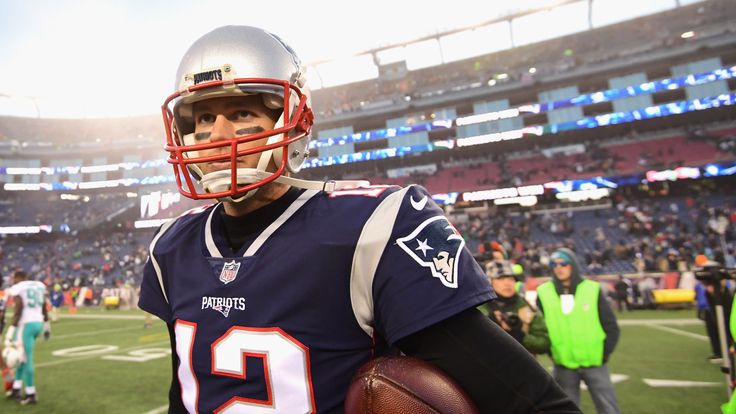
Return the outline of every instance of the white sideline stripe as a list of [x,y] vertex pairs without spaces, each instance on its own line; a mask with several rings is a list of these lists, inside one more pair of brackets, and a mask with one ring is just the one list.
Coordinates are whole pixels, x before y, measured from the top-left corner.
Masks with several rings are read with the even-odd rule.
[[708,341],[710,339],[704,335],[697,334],[690,332],[668,327],[651,324],[650,323],[649,327],[660,330],[672,333],[697,339],[704,341]]
[[162,406],[152,410],[145,413],[143,414],[158,414],[163,413],[167,411],[169,407],[168,403],[167,405]]
[[693,318],[686,319],[630,319],[618,320],[618,324],[624,326],[635,326],[650,325],[654,324],[659,325],[695,325],[704,324],[704,322],[700,320]]
[[144,345],[140,345],[128,348],[118,349],[108,352],[101,352],[91,355],[76,357],[71,357],[67,358],[61,357],[57,360],[39,364],[35,364],[35,368],[45,367],[59,365],[70,362],[74,362],[82,360],[99,358],[100,357],[107,354],[113,354],[131,351],[136,349],[153,347],[153,346],[171,343],[167,340],[168,341],[162,341],[149,343]]
[[62,339],[74,337],[87,336],[94,336],[103,333],[117,332],[129,330],[133,330],[135,329],[139,330],[142,328],[139,326],[135,326],[131,327],[121,328],[116,329],[98,330],[90,332],[84,332],[62,335],[53,335],[52,331],[52,338],[56,340],[57,339]]
[[651,387],[682,387],[686,388],[693,387],[703,387],[720,386],[723,384],[719,382],[686,381],[677,380],[657,379],[653,379],[643,378],[642,381],[646,384]]

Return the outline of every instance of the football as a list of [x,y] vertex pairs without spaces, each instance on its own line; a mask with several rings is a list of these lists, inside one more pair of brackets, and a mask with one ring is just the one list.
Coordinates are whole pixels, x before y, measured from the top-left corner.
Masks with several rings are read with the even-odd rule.
[[19,347],[14,345],[3,347],[2,353],[2,357],[7,367],[11,368],[11,369],[16,367],[22,362],[24,358],[24,354],[23,349]]
[[361,367],[353,378],[346,395],[345,414],[401,413],[406,414],[421,414],[478,413],[478,409],[464,390],[447,374],[433,365],[420,359],[406,356],[376,357]]

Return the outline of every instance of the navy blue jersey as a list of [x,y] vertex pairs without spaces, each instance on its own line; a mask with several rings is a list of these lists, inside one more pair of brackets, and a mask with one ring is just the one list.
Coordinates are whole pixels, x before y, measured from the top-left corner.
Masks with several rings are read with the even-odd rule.
[[263,232],[254,235],[236,254],[231,251],[222,228],[221,203],[182,216],[164,225],[152,240],[142,285],[139,306],[174,326],[183,404],[191,412],[240,412],[277,413],[342,412],[344,397],[351,378],[358,368],[374,355],[377,342],[392,345],[399,339],[495,297],[483,271],[465,247],[462,238],[422,187],[412,186],[406,188],[378,186],[329,193],[306,190]]

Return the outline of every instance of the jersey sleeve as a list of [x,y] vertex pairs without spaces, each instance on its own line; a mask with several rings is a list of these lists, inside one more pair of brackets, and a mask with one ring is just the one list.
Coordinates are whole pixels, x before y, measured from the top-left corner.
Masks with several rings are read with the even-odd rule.
[[6,291],[6,300],[12,297],[18,296],[19,292],[18,291],[18,284],[13,284],[13,285],[9,287]]
[[[366,223],[372,227],[387,227],[383,231],[389,235],[374,274],[371,289],[372,293],[374,326],[391,345],[406,336],[495,297],[489,282],[480,266],[466,247],[463,238],[422,186],[410,186],[385,198],[370,221],[375,217],[383,216],[380,222]],[[364,232],[372,230],[368,227]]]
[[163,268],[154,254],[154,247],[163,230],[159,230],[157,234],[153,239],[149,248],[149,256],[144,266],[138,306],[141,309],[158,317],[168,323],[172,323],[172,314],[165,289],[165,268]]

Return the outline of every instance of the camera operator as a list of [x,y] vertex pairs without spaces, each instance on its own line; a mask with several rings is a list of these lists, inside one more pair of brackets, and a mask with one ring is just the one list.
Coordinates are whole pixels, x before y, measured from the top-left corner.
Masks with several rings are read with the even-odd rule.
[[517,293],[515,276],[510,261],[497,259],[486,263],[486,272],[497,295],[497,299],[481,305],[481,310],[533,354],[549,353],[550,343],[546,326],[542,315],[535,312],[524,298]]
[[706,287],[699,279],[695,285],[697,318],[704,322],[709,339],[712,353],[707,359],[709,362],[718,363],[722,363],[722,353],[719,340],[718,329],[716,323],[715,310],[712,309],[707,297]]
[[711,261],[706,257],[701,255],[696,258],[696,265],[700,267],[696,272],[696,279],[704,286],[704,295],[708,305],[704,319],[707,323],[709,317],[712,326],[709,330],[709,335],[715,334],[718,353],[714,353],[714,356],[720,356],[724,355],[721,348],[718,331],[716,324],[717,319],[715,314],[716,306],[721,305],[723,310],[724,326],[727,349],[733,343],[728,322],[730,320],[732,305],[734,298],[732,283],[728,272],[717,262]]
[[[722,405],[722,413],[736,414],[736,393],[733,392],[734,377],[734,362],[729,350],[734,343],[733,333],[736,328],[736,320],[732,312],[734,297],[731,280],[736,279],[736,269],[723,267],[720,263],[711,260],[700,254],[695,261],[698,267],[695,271],[696,278],[705,286],[705,295],[711,310],[716,312],[715,318],[718,324],[719,348],[723,351],[722,356],[728,356],[722,363],[728,378],[727,385],[731,396],[730,401]],[[722,319],[717,318],[718,311],[722,311]]]

